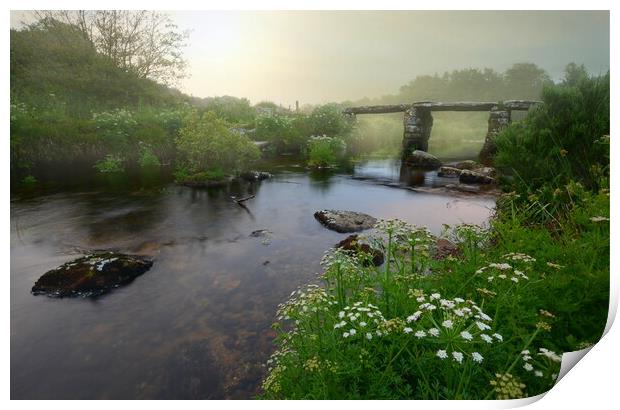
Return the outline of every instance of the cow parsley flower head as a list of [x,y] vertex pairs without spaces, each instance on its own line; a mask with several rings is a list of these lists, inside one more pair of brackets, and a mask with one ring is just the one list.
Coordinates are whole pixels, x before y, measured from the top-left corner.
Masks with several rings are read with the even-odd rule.
[[480,353],[476,352],[473,352],[472,354],[472,358],[474,362],[479,363],[481,363],[482,362],[484,358],[483,357]]
[[443,360],[444,358],[445,360],[448,356],[446,350],[439,350],[436,352],[436,356]]
[[472,334],[468,331],[462,331],[460,334],[462,338],[466,340],[471,341],[473,338]]
[[462,363],[463,359],[463,353],[459,352],[452,352],[453,359],[456,361],[460,364]]
[[442,326],[446,328],[450,328],[450,330],[453,326],[453,322],[449,319],[442,322]]

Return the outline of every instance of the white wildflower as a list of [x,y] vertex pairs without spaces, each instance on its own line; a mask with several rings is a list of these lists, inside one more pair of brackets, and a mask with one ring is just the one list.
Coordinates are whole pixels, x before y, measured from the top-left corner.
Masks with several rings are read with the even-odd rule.
[[503,336],[500,334],[496,333],[495,332],[492,336],[496,338],[497,340],[502,341],[503,341]]
[[436,352],[436,356],[443,360],[444,358],[445,360],[448,356],[446,350],[439,350]]
[[406,321],[409,323],[418,320],[422,313],[421,311],[417,311],[411,315],[407,317]]
[[459,352],[452,352],[452,355],[455,361],[457,361],[459,364],[462,363],[463,359],[463,353]]
[[453,322],[450,320],[446,320],[442,322],[442,326],[446,328],[452,328],[453,326]]
[[501,270],[506,270],[511,269],[511,265],[510,265],[506,263],[493,263],[489,264],[489,267],[495,268]]
[[481,340],[482,338],[485,342],[489,343],[492,343],[492,339],[489,335],[485,334],[480,334]]
[[344,318],[345,314],[345,312],[344,311],[340,311],[338,315],[338,316],[340,319]]
[[462,338],[466,340],[471,341],[473,338],[472,334],[468,331],[462,331],[460,334]]
[[527,371],[529,372],[533,370],[533,366],[529,363],[525,363],[527,364],[524,364],[523,368]]
[[368,324],[367,323],[363,321],[359,323],[360,328],[361,327],[364,327]]
[[366,338],[369,340],[373,339],[372,338],[372,334],[370,333],[366,333]]
[[355,335],[356,333],[356,329],[351,329],[349,332],[351,336]]
[[430,300],[434,300],[442,298],[440,297],[442,296],[438,293],[434,293],[430,295]]
[[343,334],[343,338],[348,338],[350,336],[349,332],[344,332]]
[[420,330],[419,330],[417,331],[416,331],[414,335],[418,338],[422,338],[426,336],[426,333],[424,331]]
[[538,377],[543,377],[543,373],[541,371],[537,370],[534,373],[535,376]]
[[439,329],[435,328],[430,328],[428,332],[431,336],[438,337],[440,333]]
[[472,355],[472,359],[477,363],[481,363],[483,361],[483,357],[480,353],[476,352],[473,352]]
[[606,217],[600,216],[594,216],[596,217],[592,217],[589,219],[593,222],[599,222],[610,221],[610,219]]
[[412,328],[408,327],[406,327],[402,330],[405,331],[403,332],[407,334],[412,332],[413,331]]
[[475,321],[476,325],[479,329],[483,331],[486,330],[490,330],[491,328],[490,326],[485,323],[484,323],[480,321]]

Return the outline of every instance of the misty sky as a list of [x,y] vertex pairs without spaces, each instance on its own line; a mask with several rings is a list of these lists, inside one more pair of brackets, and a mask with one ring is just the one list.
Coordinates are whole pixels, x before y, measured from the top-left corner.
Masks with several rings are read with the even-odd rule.
[[254,103],[267,99],[288,106],[298,100],[303,104],[371,97],[398,92],[399,87],[420,74],[431,74],[468,67],[489,67],[502,71],[515,62],[534,62],[546,70],[555,79],[560,78],[564,67],[568,62],[584,63],[590,72],[597,74],[606,72],[609,67],[609,12],[516,11],[475,12],[427,11],[379,12],[375,11],[314,12],[300,11],[272,12],[266,11],[244,12],[193,11],[171,13],[179,28],[192,30],[185,53],[190,65],[190,77],[179,84],[182,91],[197,96],[230,95],[248,98]]

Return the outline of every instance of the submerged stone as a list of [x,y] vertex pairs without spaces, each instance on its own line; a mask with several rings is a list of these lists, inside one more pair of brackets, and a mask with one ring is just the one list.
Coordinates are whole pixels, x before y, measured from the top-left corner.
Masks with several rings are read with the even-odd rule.
[[360,242],[359,238],[357,234],[354,234],[349,236],[337,244],[336,247],[352,253],[355,255],[364,257],[363,262],[364,266],[371,266],[369,265],[379,266],[383,264],[384,260],[384,256],[383,252],[377,249],[373,248],[367,243]]
[[377,219],[367,214],[351,211],[329,210],[323,210],[315,212],[314,217],[327,228],[335,231],[341,233],[356,232],[371,228],[375,225]]
[[53,297],[72,297],[79,296],[83,297],[98,296],[108,292],[113,289],[131,282],[137,277],[150,269],[153,262],[140,256],[128,255],[111,252],[97,252],[66,263],[57,268],[47,272],[37,280],[31,291],[35,295],[42,294]]

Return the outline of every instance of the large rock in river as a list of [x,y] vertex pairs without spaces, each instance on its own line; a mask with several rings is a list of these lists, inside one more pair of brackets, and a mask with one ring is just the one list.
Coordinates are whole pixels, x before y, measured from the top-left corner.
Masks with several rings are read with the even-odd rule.
[[405,159],[405,163],[411,166],[416,167],[422,168],[435,169],[439,168],[442,164],[440,160],[436,157],[424,151],[419,150],[415,150],[409,155]]
[[325,226],[330,229],[340,233],[356,232],[371,228],[375,225],[376,219],[369,215],[362,213],[349,211],[331,210],[323,210],[315,212],[314,217]]
[[152,265],[152,261],[139,256],[128,255],[110,252],[97,252],[66,263],[57,268],[47,272],[37,280],[31,291],[36,295],[43,294],[54,297],[91,296],[98,296],[122,285],[128,284],[138,276],[149,270]]

